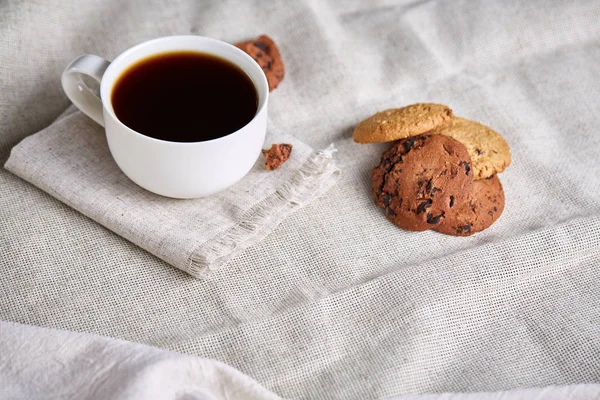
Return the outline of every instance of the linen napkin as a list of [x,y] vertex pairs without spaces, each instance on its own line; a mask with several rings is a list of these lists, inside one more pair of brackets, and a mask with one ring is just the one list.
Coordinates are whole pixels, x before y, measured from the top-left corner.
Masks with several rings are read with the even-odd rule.
[[337,181],[340,171],[333,161],[334,147],[316,151],[290,135],[268,133],[265,146],[275,143],[292,143],[293,147],[291,158],[277,171],[265,171],[262,156],[247,175],[232,187],[210,197],[188,200],[171,199],[151,193],[133,183],[119,169],[110,154],[103,129],[80,111],[65,113],[45,129],[25,139],[13,148],[5,168],[104,226],[174,266],[197,278],[208,278],[211,273],[246,248],[260,241],[289,215],[325,192]]

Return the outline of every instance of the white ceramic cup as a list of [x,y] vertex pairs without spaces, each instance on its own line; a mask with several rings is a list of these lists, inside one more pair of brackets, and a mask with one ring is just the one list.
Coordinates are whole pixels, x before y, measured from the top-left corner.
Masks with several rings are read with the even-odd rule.
[[[62,74],[63,89],[72,102],[82,111],[99,124],[105,127],[107,139],[111,154],[119,167],[133,182],[150,191],[164,196],[176,198],[193,198],[211,195],[234,184],[247,174],[257,160],[264,143],[267,122],[268,84],[265,75],[259,65],[243,51],[227,43],[215,39],[198,36],[170,36],[144,42],[123,52],[112,63],[94,55],[83,55],[74,60]],[[247,125],[228,135],[212,140],[192,143],[170,142],[149,137],[131,129],[117,119],[111,101],[111,95],[116,81],[127,68],[142,59],[155,55],[182,50],[203,52],[218,56],[233,63],[245,71],[255,86],[258,96],[258,106],[256,115]],[[100,82],[100,97],[96,96],[83,82],[82,75],[86,75]]]

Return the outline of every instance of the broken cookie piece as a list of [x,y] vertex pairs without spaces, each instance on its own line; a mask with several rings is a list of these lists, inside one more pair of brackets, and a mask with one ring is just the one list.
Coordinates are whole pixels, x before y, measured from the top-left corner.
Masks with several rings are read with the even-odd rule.
[[273,40],[268,35],[262,35],[257,38],[252,40],[236,43],[235,46],[239,48],[251,56],[259,65],[263,70],[267,79],[270,91],[274,90],[279,84],[283,80],[285,72],[283,63],[277,46]]
[[289,159],[293,146],[290,144],[273,144],[270,149],[267,150],[263,149],[262,152],[265,157],[266,162],[265,167],[266,171],[271,171],[277,169],[285,162]]

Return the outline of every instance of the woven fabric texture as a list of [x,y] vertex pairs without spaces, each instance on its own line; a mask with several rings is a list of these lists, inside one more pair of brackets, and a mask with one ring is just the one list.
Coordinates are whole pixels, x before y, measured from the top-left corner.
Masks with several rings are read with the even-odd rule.
[[[61,0],[49,2],[0,2],[0,163],[4,165],[12,148],[25,138],[49,126],[69,104],[60,87],[61,70],[77,55],[90,52],[110,59],[140,41],[171,34],[198,34],[235,42],[267,33],[278,42],[288,75],[270,99],[269,131],[290,136],[316,150],[335,144],[335,160],[342,172],[336,186],[289,216],[263,240],[239,253],[204,282],[189,276],[8,171],[0,171],[0,320],[98,334],[223,361],[247,374],[272,391],[286,398],[372,398],[424,393],[491,391],[515,388],[600,382],[600,176],[598,167],[600,106],[600,5],[597,0],[471,1],[202,1],[131,0],[126,2]],[[506,196],[505,214],[490,229],[468,238],[402,231],[389,223],[370,197],[370,173],[387,145],[358,145],[351,138],[353,127],[362,119],[382,109],[426,101],[449,104],[457,115],[479,121],[501,132],[511,146],[513,163],[501,177]]]
[[111,156],[103,129],[80,112],[71,113],[69,108],[64,115],[44,130],[29,137],[13,148],[5,168],[38,187],[99,223],[174,266],[197,278],[210,279],[214,271],[227,264],[230,259],[248,247],[260,241],[291,213],[325,192],[335,183],[340,172],[333,161],[334,146],[315,153],[310,147],[290,136],[271,134],[266,140],[270,143],[289,143],[293,145],[293,158],[277,171],[268,173],[264,167],[264,160],[261,156],[248,175],[232,187],[206,198],[185,200],[166,198],[149,192],[136,185],[121,172]]

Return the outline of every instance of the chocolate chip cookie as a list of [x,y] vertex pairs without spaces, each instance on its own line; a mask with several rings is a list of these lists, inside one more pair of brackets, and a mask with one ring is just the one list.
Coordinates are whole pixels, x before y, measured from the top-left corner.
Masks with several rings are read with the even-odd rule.
[[353,135],[354,141],[360,143],[373,143],[388,142],[419,135],[440,127],[444,126],[452,120],[453,116],[452,110],[445,105],[428,103],[419,103],[400,108],[385,110],[374,115],[361,122],[355,129]]
[[504,192],[498,176],[494,175],[486,179],[474,181],[471,194],[468,200],[446,213],[443,223],[433,227],[434,230],[441,233],[458,236],[468,236],[481,231],[489,227],[499,218],[503,211],[505,201]]
[[372,172],[372,191],[376,204],[385,210],[386,215],[394,224],[406,230],[421,231],[433,228],[443,223],[446,216],[455,206],[467,201],[472,189],[473,181],[470,157],[465,147],[459,142],[447,136],[435,135],[420,135],[398,141],[382,155],[380,164]]
[[251,56],[260,66],[266,75],[269,86],[269,91],[274,90],[284,78],[285,72],[284,65],[278,48],[274,41],[267,35],[262,35],[257,38],[252,40],[237,43],[236,46]]
[[435,129],[430,133],[450,136],[465,145],[470,155],[473,169],[473,175],[475,180],[487,178],[495,174],[503,172],[506,167],[510,164],[511,160],[510,150],[508,144],[502,136],[490,128],[479,123],[462,118],[455,117],[450,123]]

